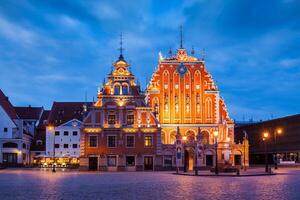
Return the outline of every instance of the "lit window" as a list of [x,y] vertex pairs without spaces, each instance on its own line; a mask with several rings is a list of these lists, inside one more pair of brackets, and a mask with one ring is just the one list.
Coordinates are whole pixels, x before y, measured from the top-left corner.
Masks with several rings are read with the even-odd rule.
[[128,111],[127,114],[127,124],[130,125],[134,124],[134,112],[132,111]]
[[116,156],[110,155],[111,156],[107,156],[107,166],[116,166],[117,162],[117,160]]
[[114,111],[110,111],[108,115],[108,124],[115,124],[116,123],[116,119],[115,112]]
[[147,147],[152,147],[153,144],[151,143],[153,143],[152,138],[152,136],[145,136],[144,141],[144,146]]
[[116,136],[108,136],[108,141],[107,139],[108,145],[107,143],[108,147],[116,147]]
[[131,136],[126,136],[126,147],[134,147],[134,143],[136,142],[134,142],[135,138],[136,137],[129,135]]

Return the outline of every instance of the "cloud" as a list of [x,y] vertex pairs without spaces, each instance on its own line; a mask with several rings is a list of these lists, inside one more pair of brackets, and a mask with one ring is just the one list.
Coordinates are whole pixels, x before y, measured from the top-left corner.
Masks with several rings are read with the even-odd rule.
[[12,41],[16,42],[20,44],[27,45],[33,45],[37,40],[37,35],[32,31],[28,28],[23,27],[14,23],[12,23],[0,16],[0,34],[6,38]]

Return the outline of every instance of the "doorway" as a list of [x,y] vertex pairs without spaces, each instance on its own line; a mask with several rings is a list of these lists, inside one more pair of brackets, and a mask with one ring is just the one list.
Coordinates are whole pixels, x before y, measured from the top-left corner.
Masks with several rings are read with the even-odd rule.
[[144,159],[144,170],[153,170],[153,157],[151,156],[145,156]]
[[17,165],[17,153],[3,153],[3,164],[7,166],[13,166]]
[[206,155],[206,166],[208,166],[212,167],[213,165],[213,155]]
[[98,157],[89,157],[89,170],[90,170],[94,171],[98,169]]
[[235,155],[234,158],[234,164],[237,165],[241,165],[241,155]]

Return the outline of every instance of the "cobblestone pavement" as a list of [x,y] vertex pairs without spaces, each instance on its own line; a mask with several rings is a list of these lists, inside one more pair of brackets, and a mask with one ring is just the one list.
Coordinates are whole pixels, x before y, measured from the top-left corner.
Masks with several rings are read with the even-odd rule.
[[0,171],[0,200],[13,199],[13,200],[22,199],[173,199],[228,199],[232,200],[239,199],[264,199],[268,200],[285,199],[300,199],[300,169],[279,169],[280,174],[273,176],[230,177],[209,177],[183,176],[173,175],[172,172],[117,172],[111,173],[89,172],[75,172],[77,171],[52,173],[51,171],[22,169],[8,169]]

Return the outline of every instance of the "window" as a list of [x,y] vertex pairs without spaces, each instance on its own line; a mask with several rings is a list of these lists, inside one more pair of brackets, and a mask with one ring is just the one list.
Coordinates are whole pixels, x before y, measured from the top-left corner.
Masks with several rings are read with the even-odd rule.
[[116,119],[115,121],[116,118],[115,113],[114,111],[109,111],[108,118],[108,124],[115,124],[116,123]]
[[60,145],[59,144],[55,144],[55,148],[59,148]]
[[55,131],[55,135],[58,136],[60,135],[60,132],[59,131]]
[[130,136],[126,136],[126,147],[134,147],[135,143],[134,139],[135,141],[135,137],[131,135]]
[[5,127],[4,130],[4,132],[8,132],[8,128]]
[[26,149],[26,144],[24,142],[22,145],[23,149]]
[[127,114],[127,124],[130,125],[134,124],[134,112],[132,111],[128,111]]
[[97,147],[97,136],[90,136],[89,141],[89,147]]
[[128,86],[127,85],[123,85],[122,88],[122,94],[124,95],[128,95]]
[[79,146],[76,144],[71,145],[74,147],[72,148],[77,148]]
[[64,131],[64,136],[68,136],[69,134],[69,132],[68,131]]
[[69,145],[68,144],[64,144],[64,148],[68,148]]
[[116,147],[116,136],[108,136],[108,147]]
[[167,155],[165,156],[164,157],[164,166],[172,166],[172,155]]
[[135,166],[135,156],[126,156],[126,166]]
[[147,147],[152,147],[153,143],[152,145],[153,141],[152,143],[152,136],[148,136],[150,135],[144,137],[144,146]]
[[114,94],[116,95],[120,95],[120,87],[121,86],[117,85],[114,87]]
[[11,142],[5,142],[7,143],[3,143],[3,148],[18,148],[18,144]]
[[117,162],[117,160],[116,156],[115,156],[109,155],[111,156],[107,156],[107,166],[116,166]]
[[77,131],[73,131],[73,136],[77,136],[78,134],[78,132]]

